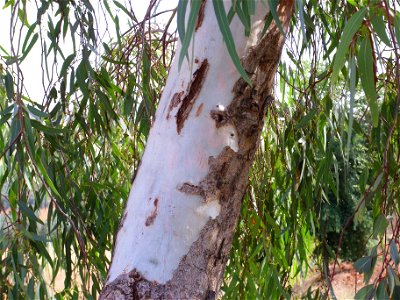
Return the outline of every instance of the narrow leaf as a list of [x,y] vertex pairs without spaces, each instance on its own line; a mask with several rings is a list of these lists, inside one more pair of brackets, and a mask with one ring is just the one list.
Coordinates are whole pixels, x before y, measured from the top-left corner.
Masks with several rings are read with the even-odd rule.
[[189,18],[188,21],[187,31],[184,33],[184,37],[183,39],[179,57],[179,68],[180,68],[183,62],[184,58],[187,54],[190,42],[192,38],[194,31],[195,26],[198,16],[199,11],[202,3],[202,1],[191,1]]
[[268,4],[270,9],[270,13],[271,13],[274,20],[282,35],[285,36],[285,34],[283,28],[279,19],[279,17],[277,11],[277,5],[278,1],[276,0],[268,0]]
[[398,248],[395,241],[392,239],[390,243],[390,254],[392,259],[396,266],[397,266],[400,260],[399,255]]
[[385,231],[388,224],[385,215],[381,214],[380,214],[377,218],[374,223],[373,230],[373,235],[376,237],[383,234]]
[[349,49],[350,44],[355,34],[359,29],[362,23],[364,17],[366,13],[366,8],[362,8],[349,19],[346,24],[343,31],[342,35],[340,39],[340,43],[338,47],[333,64],[333,68],[331,78],[331,84],[333,85],[337,81],[339,73],[342,68],[344,64],[346,59],[346,55]]
[[374,76],[375,75],[374,70],[373,63],[374,59],[371,45],[370,40],[367,36],[361,40],[360,48],[357,59],[362,86],[368,100],[371,112],[372,120],[374,127],[378,127],[379,117],[379,110],[377,101],[376,86]]
[[213,0],[214,10],[219,26],[221,32],[231,58],[236,68],[245,81],[251,85],[251,81],[248,75],[241,64],[235,46],[232,34],[229,25],[228,21],[223,2],[219,0]]
[[387,46],[391,47],[391,43],[389,38],[386,32],[386,26],[382,15],[376,15],[371,21],[373,28],[375,32],[378,36]]
[[183,42],[185,35],[185,18],[188,1],[189,0],[180,0],[178,4],[177,11],[177,28],[179,36],[181,40],[181,42]]
[[22,201],[18,201],[18,205],[24,215],[25,215],[30,219],[43,225],[44,224],[35,214],[32,209],[28,206]]

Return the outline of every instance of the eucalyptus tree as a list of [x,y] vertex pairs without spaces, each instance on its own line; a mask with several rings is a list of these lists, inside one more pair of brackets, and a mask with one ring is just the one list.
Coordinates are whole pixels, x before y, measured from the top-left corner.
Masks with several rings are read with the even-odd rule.
[[[274,79],[294,5],[294,1],[280,1],[278,8],[273,7],[277,22],[272,22],[265,31],[265,21],[270,11],[266,2],[244,1],[238,8],[244,9],[243,21],[236,15],[229,21],[226,11],[231,3],[219,1],[190,1],[190,10],[183,0],[178,7],[178,29],[182,41],[180,53],[171,68],[155,117],[143,157],[128,200],[115,244],[112,262],[101,298],[106,299],[127,298],[214,299],[218,293],[229,256],[233,235],[248,182],[248,175],[262,130],[267,106],[272,100],[272,90]],[[188,21],[185,25],[185,14],[188,10]],[[226,54],[228,48],[233,58]]]

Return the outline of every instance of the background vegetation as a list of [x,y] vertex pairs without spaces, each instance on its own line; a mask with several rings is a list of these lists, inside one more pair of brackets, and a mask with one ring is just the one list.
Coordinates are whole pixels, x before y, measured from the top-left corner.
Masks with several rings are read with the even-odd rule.
[[[159,1],[151,0],[143,20],[137,20],[133,4],[104,0],[98,4],[87,0],[39,1],[5,0],[3,9],[9,13],[9,44],[1,45],[0,122],[0,295],[7,299],[96,298],[105,279],[116,231],[146,140],[178,38],[173,25],[177,13],[179,34],[185,33],[182,21],[187,1],[180,1],[177,10],[163,12],[158,9]],[[278,74],[275,101],[269,106],[265,128],[250,179],[225,276],[223,291],[226,298],[273,299],[290,297],[296,279],[305,277],[310,270],[320,269],[329,290],[334,271],[328,265],[342,259],[354,261],[357,270],[370,277],[378,259],[383,261],[380,276],[357,293],[359,298],[395,296],[400,286],[398,275],[400,156],[398,110],[400,101],[399,66],[400,26],[399,1],[333,1],[297,0],[295,14]],[[40,47],[41,70],[35,70],[43,79],[43,99],[31,98],[23,69],[36,47]],[[253,1],[235,0],[227,17],[237,13],[247,27]],[[165,26],[159,27],[154,19],[162,13],[171,17]],[[100,19],[108,20],[105,36],[99,30]],[[310,293],[304,297],[323,298],[329,294]],[[269,0],[270,7],[275,7],[279,1]],[[271,12],[266,24],[277,17]],[[226,52],[235,60],[233,48]]]

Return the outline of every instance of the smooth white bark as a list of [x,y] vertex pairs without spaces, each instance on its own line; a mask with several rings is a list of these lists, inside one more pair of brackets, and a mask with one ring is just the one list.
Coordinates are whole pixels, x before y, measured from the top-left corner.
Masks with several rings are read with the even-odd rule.
[[[150,134],[140,168],[132,187],[126,210],[126,217],[118,234],[112,263],[109,273],[108,283],[117,277],[134,269],[148,280],[164,284],[171,278],[181,259],[188,251],[193,242],[197,240],[201,230],[209,219],[217,217],[220,211],[219,199],[204,199],[200,196],[183,192],[178,189],[185,183],[197,185],[205,178],[209,171],[209,157],[216,157],[227,145],[236,152],[238,148],[237,133],[231,124],[216,129],[215,122],[210,116],[210,111],[217,109],[223,110],[232,100],[232,89],[239,76],[226,49],[215,17],[212,1],[207,1],[202,25],[195,34],[194,42],[189,49],[190,62],[185,61],[179,71],[177,58],[174,62],[156,114],[156,119]],[[202,88],[180,133],[177,132],[176,115],[180,105],[176,106],[169,113],[170,103],[175,94],[184,91],[183,98],[186,94],[194,73],[206,58],[209,66]],[[243,56],[256,39],[256,35],[263,25],[263,19],[269,10],[263,2],[257,1],[256,17],[254,16],[252,37],[245,37],[243,26],[236,16],[232,22],[231,27],[239,56]],[[226,10],[231,2],[226,0]]]

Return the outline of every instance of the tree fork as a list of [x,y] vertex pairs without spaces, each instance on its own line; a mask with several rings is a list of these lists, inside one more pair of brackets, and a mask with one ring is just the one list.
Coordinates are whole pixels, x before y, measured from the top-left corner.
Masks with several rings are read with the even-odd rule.
[[[218,154],[208,156],[206,176],[196,184],[189,180],[176,186],[176,192],[186,197],[198,198],[201,205],[197,207],[197,213],[207,216],[194,240],[187,251],[179,257],[179,264],[173,269],[172,276],[163,275],[169,271],[164,267],[162,275],[154,274],[139,261],[120,263],[124,256],[129,256],[129,250],[121,246],[128,235],[129,227],[124,220],[120,230],[109,276],[99,299],[215,299],[218,294],[231,247],[234,230],[240,214],[241,204],[248,182],[248,174],[257,148],[264,122],[267,106],[272,103],[272,86],[284,43],[284,37],[273,21],[266,34],[254,45],[247,49],[241,62],[253,81],[252,87],[241,78],[234,83],[230,104],[225,108],[216,104],[214,109],[206,110],[202,103],[193,112],[196,119],[203,111],[212,122],[217,131],[223,128],[234,128],[230,135],[237,135],[237,147],[225,145]],[[182,104],[181,99],[187,99],[194,94],[196,99],[200,92],[189,88],[189,93],[176,92],[169,107],[160,103],[159,109],[167,110],[165,121],[174,123],[173,110],[177,111],[175,129],[175,134],[185,136],[184,122],[196,104],[193,99],[187,111],[188,103]],[[149,229],[143,229],[142,235],[146,235],[144,230],[149,230],[157,224],[157,219],[163,211],[163,195],[148,199],[148,208],[143,216]],[[293,10],[293,0],[283,0],[278,7],[278,13],[283,29],[287,31]],[[161,259],[153,258],[154,268],[158,268],[161,263],[169,264]],[[207,83],[202,79],[199,89],[207,89]],[[210,0],[205,5],[205,13],[211,11],[206,6],[213,6]],[[168,219],[161,228],[169,227]],[[207,77],[213,66],[211,61]],[[137,189],[134,182],[132,190]],[[182,111],[186,112],[182,120]],[[146,163],[144,158],[141,168]],[[203,23],[207,22],[206,14]],[[155,122],[159,122],[159,114]],[[194,86],[189,82],[187,86]],[[186,105],[184,110],[181,105]],[[193,82],[197,79],[193,76]],[[154,245],[151,241],[148,245]]]

